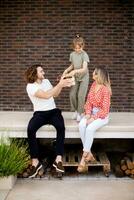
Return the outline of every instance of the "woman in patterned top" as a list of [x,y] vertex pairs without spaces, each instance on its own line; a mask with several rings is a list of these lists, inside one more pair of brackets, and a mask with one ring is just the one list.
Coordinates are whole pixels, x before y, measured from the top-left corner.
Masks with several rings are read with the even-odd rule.
[[91,86],[87,99],[86,103],[84,107],[85,111],[81,120],[79,124],[79,131],[83,146],[83,154],[79,165],[77,169],[78,172],[85,172],[87,169],[86,163],[94,160],[94,158],[91,152],[91,148],[96,130],[107,124],[109,120],[110,99],[112,93],[110,83],[109,75],[107,71],[103,68],[100,67],[95,69],[93,73],[93,78],[94,82]]

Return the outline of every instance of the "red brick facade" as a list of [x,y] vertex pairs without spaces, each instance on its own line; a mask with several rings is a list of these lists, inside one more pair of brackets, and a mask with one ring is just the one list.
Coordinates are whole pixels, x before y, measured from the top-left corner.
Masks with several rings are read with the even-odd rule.
[[[69,64],[69,54],[71,51],[70,46],[72,39],[76,33],[82,34],[86,41],[86,50],[90,56],[91,62],[89,66],[90,76],[90,84],[94,66],[105,65],[108,67],[110,74],[112,84],[113,94],[112,98],[111,111],[127,111],[134,112],[134,20],[134,0],[73,0],[17,0],[1,0],[0,7],[0,110],[16,110],[27,111],[33,109],[25,91],[25,83],[23,77],[25,69],[32,64],[40,63],[43,64],[46,72],[46,77],[49,78],[52,83],[55,84],[57,78]],[[69,100],[69,89],[64,89],[61,94],[56,100],[57,106],[66,111],[70,109]]]

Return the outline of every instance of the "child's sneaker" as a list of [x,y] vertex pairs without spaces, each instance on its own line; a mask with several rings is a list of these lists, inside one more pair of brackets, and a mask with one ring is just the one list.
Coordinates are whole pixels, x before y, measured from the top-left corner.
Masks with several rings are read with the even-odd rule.
[[71,119],[76,120],[77,118],[77,111],[75,111],[72,115]]
[[81,114],[77,113],[77,116],[76,121],[79,122],[80,122],[81,118]]

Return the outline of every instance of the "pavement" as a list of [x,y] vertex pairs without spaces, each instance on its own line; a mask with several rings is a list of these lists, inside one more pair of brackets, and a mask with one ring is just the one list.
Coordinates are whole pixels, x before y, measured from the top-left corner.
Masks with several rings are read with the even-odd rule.
[[44,178],[42,179],[18,179],[13,189],[9,191],[0,191],[0,200],[54,200],[90,200],[134,200],[134,180],[129,178],[116,178],[112,177],[108,178],[104,177],[105,178],[95,177],[90,177],[82,176],[84,177],[76,178],[63,178],[63,180],[54,179],[50,179],[50,180]]
[[9,190],[0,190],[0,200],[5,200],[9,192]]

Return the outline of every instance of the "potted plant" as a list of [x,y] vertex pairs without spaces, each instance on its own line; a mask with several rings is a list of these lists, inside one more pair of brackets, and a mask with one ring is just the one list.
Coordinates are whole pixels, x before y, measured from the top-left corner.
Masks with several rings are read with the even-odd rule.
[[8,144],[3,138],[1,139],[0,140],[0,189],[11,189],[13,186],[15,182],[17,174],[23,171],[28,165],[29,159],[29,155],[27,151],[27,145],[24,145],[22,140],[11,140]]

